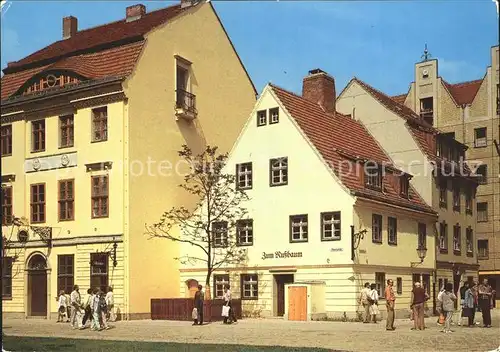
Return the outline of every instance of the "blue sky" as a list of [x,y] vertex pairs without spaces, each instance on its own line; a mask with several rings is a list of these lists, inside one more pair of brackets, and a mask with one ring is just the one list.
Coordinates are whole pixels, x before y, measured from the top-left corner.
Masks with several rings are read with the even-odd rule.
[[[452,1],[282,1],[214,1],[215,7],[250,75],[259,92],[268,81],[300,93],[302,77],[312,68],[321,68],[335,77],[338,93],[354,75],[389,94],[405,93],[413,78],[413,64],[419,61],[426,42],[432,56],[439,59],[439,74],[450,82],[456,82],[481,78],[490,64],[490,47],[498,44],[498,21],[494,3],[490,0]],[[72,15],[78,18],[80,30],[123,18],[126,7],[141,1],[102,1],[14,1],[1,20],[1,66],[5,69],[7,62],[17,60],[61,38],[62,17]],[[143,1],[149,11],[171,5],[172,1]]]

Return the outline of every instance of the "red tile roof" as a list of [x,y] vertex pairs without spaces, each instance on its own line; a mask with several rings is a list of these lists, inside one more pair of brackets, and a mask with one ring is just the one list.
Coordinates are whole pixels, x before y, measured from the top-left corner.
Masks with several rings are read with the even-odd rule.
[[404,104],[405,100],[406,100],[407,94],[403,94],[399,95],[390,97],[395,101],[400,104]]
[[457,106],[461,106],[465,104],[472,104],[473,101],[484,79],[480,79],[478,80],[463,82],[455,84],[451,84],[442,79],[444,85],[449,92],[452,97],[457,105]]
[[131,73],[139,57],[145,41],[144,35],[153,29],[172,19],[183,11],[180,5],[176,5],[147,13],[142,18],[127,23],[125,19],[96,27],[79,31],[70,38],[58,41],[16,62],[11,63],[3,70],[5,74],[1,80],[1,100],[5,99],[18,91],[24,83],[35,75],[44,71],[56,69],[72,71],[83,76],[88,79],[96,79],[112,77],[123,78]]
[[174,5],[166,8],[146,13],[142,18],[127,23],[125,19],[84,30],[79,30],[75,35],[70,38],[58,41],[16,62],[10,63],[4,73],[14,70],[16,71],[20,69],[24,66],[47,61],[54,61],[61,57],[80,54],[81,52],[98,51],[100,47],[109,47],[112,43],[141,40],[144,35],[156,27],[175,17],[184,10],[178,5]]
[[302,97],[271,84],[271,88],[294,120],[339,178],[343,184],[358,196],[377,200],[430,213],[434,213],[432,209],[428,207],[412,187],[410,187],[410,199],[406,199],[399,196],[399,191],[394,188],[391,183],[384,178],[384,192],[379,192],[367,189],[362,182],[360,171],[347,171],[348,166],[354,157],[372,161],[389,166],[393,163],[362,124],[348,116],[337,113],[333,114],[327,113],[318,105]]
[[16,92],[25,82],[38,73],[54,69],[66,70],[70,70],[88,79],[98,79],[108,77],[125,77],[131,73],[144,45],[144,40],[138,42],[113,48],[95,53],[85,54],[67,57],[48,65],[41,66],[11,74],[4,75],[1,81],[1,99],[3,100]]

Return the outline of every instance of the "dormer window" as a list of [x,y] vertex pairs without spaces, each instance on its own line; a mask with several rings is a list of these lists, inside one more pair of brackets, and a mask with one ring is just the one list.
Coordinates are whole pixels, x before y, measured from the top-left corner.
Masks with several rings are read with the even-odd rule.
[[75,76],[66,74],[55,73],[51,73],[44,76],[37,78],[24,90],[23,94],[29,94],[35,92],[63,86],[80,82],[80,79]]
[[382,186],[382,171],[380,167],[377,163],[373,162],[370,161],[365,164],[365,186],[368,188],[376,189],[377,190],[381,190]]
[[403,197],[408,198],[409,192],[409,180],[407,176],[408,175],[401,175],[399,179],[400,181],[400,195]]

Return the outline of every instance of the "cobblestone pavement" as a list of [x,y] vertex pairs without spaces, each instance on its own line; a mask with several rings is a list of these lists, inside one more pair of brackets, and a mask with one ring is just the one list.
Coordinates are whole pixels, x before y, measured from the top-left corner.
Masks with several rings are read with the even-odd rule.
[[233,325],[224,325],[218,322],[200,326],[191,326],[191,322],[163,321],[150,321],[152,320],[116,322],[111,330],[99,332],[74,330],[67,324],[62,324],[44,320],[4,320],[3,325],[3,332],[10,336],[58,337],[73,338],[155,341],[187,343],[206,343],[306,347],[320,347],[330,349],[361,352],[372,351],[435,351],[444,352],[473,351],[484,352],[492,350],[500,346],[500,311],[494,314],[493,327],[489,329],[454,326],[454,333],[443,334],[433,318],[426,319],[427,330],[423,331],[411,331],[412,323],[408,320],[396,320],[396,331],[385,331],[385,321],[375,324],[332,322],[293,322],[274,319],[244,319]]

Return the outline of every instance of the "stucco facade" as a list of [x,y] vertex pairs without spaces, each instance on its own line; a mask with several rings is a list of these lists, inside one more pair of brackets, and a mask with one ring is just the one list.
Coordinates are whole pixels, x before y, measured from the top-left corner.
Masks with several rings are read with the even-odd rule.
[[[180,294],[178,265],[173,259],[179,252],[178,246],[166,240],[151,240],[145,234],[144,224],[158,221],[162,213],[173,206],[191,206],[191,200],[179,197],[178,185],[182,178],[177,152],[184,143],[196,151],[208,144],[217,146],[225,152],[230,149],[255,102],[256,92],[211,3],[185,7],[174,6],[175,16],[145,33],[130,73],[123,80],[87,80],[86,84],[56,96],[10,98],[2,100],[2,126],[12,126],[12,154],[2,156],[2,189],[8,188],[12,191],[11,212],[14,217],[26,217],[29,223],[20,227],[9,224],[2,229],[12,242],[5,256],[18,256],[13,265],[11,292],[3,295],[3,314],[22,317],[33,315],[54,316],[57,311],[58,278],[60,274],[59,256],[71,257],[70,281],[80,286],[82,295],[91,286],[92,254],[105,253],[106,284],[113,287],[117,313],[124,319],[146,318],[150,317],[150,299],[157,297],[176,297]],[[46,262],[45,274],[47,283],[45,312],[33,312],[31,308],[33,292],[30,287],[30,260],[39,254]],[[107,176],[107,214],[99,219],[92,216],[93,193],[91,182],[93,176]],[[73,180],[73,217],[67,221],[60,221],[58,180]],[[30,198],[31,185],[45,183],[45,220],[40,223],[33,223]],[[183,86],[194,103],[194,113],[178,110],[179,64],[186,68],[188,86]],[[103,107],[107,109],[106,140],[93,142],[94,128],[92,122],[94,111]],[[61,148],[60,116],[73,115],[74,127],[74,141],[70,147]],[[43,152],[32,152],[32,120],[45,120]],[[32,230],[36,227],[52,227],[52,241],[45,241]],[[26,243],[18,242],[17,231],[25,227],[30,235]],[[119,24],[133,31],[134,21],[128,19]],[[141,21],[150,21],[156,14],[143,13]],[[133,44],[111,50],[135,50]],[[11,78],[12,73],[2,77],[2,84]],[[198,33],[211,33],[202,37]]]
[[[252,162],[252,188],[246,191],[250,199],[242,205],[248,210],[248,218],[253,219],[253,244],[246,247],[246,260],[238,265],[225,265],[215,272],[211,282],[211,296],[216,298],[216,292],[221,292],[222,286],[217,280],[223,277],[228,280],[234,296],[242,298],[242,307],[244,316],[286,316],[288,310],[283,293],[283,284],[306,284],[321,287],[321,292],[311,300],[321,300],[323,310],[310,313],[312,319],[321,319],[327,317],[335,319],[356,318],[359,310],[358,297],[364,282],[376,283],[382,292],[387,279],[392,279],[396,288],[396,283],[401,284],[401,291],[396,293],[396,311],[399,316],[407,316],[412,283],[417,274],[431,277],[435,267],[434,251],[430,250],[421,264],[416,251],[418,244],[418,223],[424,223],[428,229],[426,240],[428,248],[434,248],[435,242],[432,230],[435,215],[356,197],[331,168],[317,148],[317,143],[312,141],[277,95],[278,88],[268,85],[263,92],[230,154],[226,169],[228,173],[234,173],[237,164]],[[270,159],[286,157],[288,161],[288,184],[281,186],[270,186],[269,171]],[[186,264],[181,266],[181,293],[187,297],[190,293],[185,283],[192,279],[205,283],[206,270],[200,266]],[[294,242],[290,237],[290,215],[307,214],[308,241]],[[322,215],[326,212],[340,212],[339,236],[333,240],[322,239]],[[275,108],[279,108],[279,122],[258,127],[258,112]],[[255,275],[258,291],[256,297],[246,297],[242,290],[243,274]],[[372,216],[376,213],[381,215],[383,224],[381,243],[372,242]],[[397,218],[398,226],[397,245],[387,243],[388,236],[387,221],[389,216]],[[351,225],[358,231],[366,230],[364,238],[355,249],[355,260],[351,259]],[[181,245],[181,252],[196,256],[196,251],[191,245]],[[386,306],[380,302],[380,308],[383,312]],[[341,118],[332,115],[323,118]],[[410,262],[420,262],[416,267]]]

